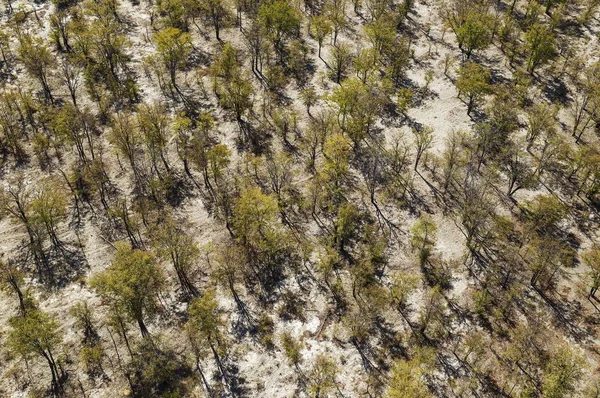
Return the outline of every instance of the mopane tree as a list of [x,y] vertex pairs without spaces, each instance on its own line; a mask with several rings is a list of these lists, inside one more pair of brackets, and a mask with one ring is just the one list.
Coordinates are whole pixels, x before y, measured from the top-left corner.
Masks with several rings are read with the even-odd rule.
[[24,289],[24,282],[25,272],[12,261],[0,261],[0,290],[17,295],[21,315],[25,315],[27,309],[35,307],[35,305],[28,289]]
[[474,108],[483,98],[487,94],[491,92],[490,79],[490,70],[476,63],[471,62],[467,62],[458,69],[458,77],[456,80],[456,86],[458,90],[458,96],[464,100],[467,105],[467,114],[470,115]]
[[221,41],[220,33],[222,28],[230,24],[233,18],[233,14],[226,0],[203,0],[195,3],[196,11],[205,24],[212,25],[215,32],[215,36],[218,41]]
[[51,73],[56,63],[56,59],[44,43],[42,39],[34,37],[30,35],[22,35],[20,39],[18,51],[20,61],[24,64],[26,70],[33,78],[37,79],[41,86],[46,100],[52,102],[53,98],[49,81]]
[[7,346],[17,354],[27,359],[32,355],[38,355],[45,359],[51,371],[52,383],[52,392],[55,397],[61,395],[63,389],[62,386],[64,375],[62,370],[59,366],[55,357],[56,353],[59,349],[62,341],[62,336],[59,330],[59,326],[52,316],[36,308],[30,308],[25,314],[10,318],[9,323],[11,329],[8,333]]
[[322,353],[317,356],[311,369],[309,375],[309,381],[308,390],[313,397],[324,397],[329,395],[337,388],[339,368],[335,361],[329,355]]
[[582,257],[583,263],[589,267],[589,284],[590,290],[588,295],[588,299],[593,298],[597,300],[596,295],[597,290],[600,286],[600,246],[595,245],[584,253]]
[[557,348],[552,354],[544,369],[544,373],[542,387],[544,397],[560,398],[572,396],[577,391],[578,383],[582,378],[584,374],[583,369],[585,361],[581,354],[566,345]]
[[150,335],[144,321],[149,317],[155,314],[158,309],[157,295],[164,285],[164,277],[152,253],[138,249],[132,249],[129,244],[122,242],[117,242],[115,257],[107,269],[93,277],[90,284],[105,301],[112,311],[117,313],[138,324],[142,336],[146,338]]
[[299,34],[301,18],[299,12],[286,0],[269,0],[262,3],[258,11],[257,18],[257,23],[264,31],[266,35],[271,41],[280,58],[280,61],[283,61],[285,46],[287,40],[292,37]]
[[108,135],[109,142],[114,146],[118,154],[124,156],[128,162],[132,170],[137,184],[141,185],[143,181],[140,154],[142,139],[141,135],[135,125],[133,117],[127,113],[117,113],[113,118],[112,125]]
[[325,16],[321,15],[313,17],[310,22],[310,31],[311,33],[317,41],[318,47],[318,56],[322,61],[321,52],[323,44],[326,37],[330,34],[332,30],[332,26]]
[[177,82],[177,71],[184,68],[193,48],[190,35],[172,27],[168,27],[161,30],[154,35],[154,41],[157,47],[157,52],[156,56],[159,58],[168,74],[171,88],[175,90],[178,95],[183,99],[183,94]]
[[199,256],[200,250],[192,237],[188,235],[174,219],[169,218],[158,226],[153,233],[153,238],[154,244],[160,257],[171,262],[176,272],[181,288],[185,295],[192,296],[198,296],[199,292],[190,279]]
[[419,254],[419,261],[421,266],[425,265],[431,255],[435,245],[436,239],[437,227],[429,215],[424,215],[419,218],[411,230],[412,235],[411,240],[411,244],[413,248],[418,250]]
[[81,361],[87,373],[91,377],[96,377],[105,374],[102,364],[105,354],[98,331],[93,319],[94,312],[87,302],[83,301],[73,306],[70,312],[75,317],[77,326],[82,332],[83,336],[81,349],[79,355]]
[[428,391],[423,375],[428,364],[432,359],[427,357],[421,358],[424,355],[418,355],[408,361],[402,360],[397,360],[393,365],[388,389],[386,393],[386,398],[429,398],[435,396]]
[[45,234],[45,229],[41,224],[36,222],[31,210],[32,194],[31,189],[25,186],[23,179],[12,181],[8,188],[2,192],[0,199],[0,203],[2,215],[7,216],[14,222],[24,227],[27,233],[27,247],[32,255],[34,263],[37,269],[38,277],[42,280],[47,280],[50,276],[50,264],[48,256],[44,248]]
[[527,56],[527,71],[533,75],[538,67],[550,61],[556,54],[556,47],[554,34],[546,25],[540,24],[535,24],[525,33],[525,49]]
[[246,111],[251,110],[253,105],[251,98],[254,91],[251,83],[244,72],[241,69],[241,63],[238,59],[238,53],[236,49],[227,42],[223,47],[219,57],[211,65],[210,72],[213,79],[213,84],[215,92],[221,104],[224,108],[232,110],[235,116],[236,120],[240,126],[243,124],[243,117]]
[[445,16],[446,22],[455,33],[459,48],[468,60],[475,51],[484,49],[491,43],[494,26],[493,16],[488,13],[489,2],[479,2],[475,0],[456,0],[445,12]]
[[167,158],[167,153],[166,148],[171,135],[170,122],[171,121],[166,108],[163,104],[157,103],[149,105],[143,104],[138,108],[137,117],[137,126],[141,134],[142,140],[149,156],[152,168],[160,180],[163,178],[162,167],[168,174],[170,167]]
[[537,183],[534,170],[529,165],[525,153],[518,144],[511,143],[504,150],[500,157],[499,162],[500,169],[507,175],[509,181],[508,182],[507,195],[512,198],[515,193],[516,192],[521,189],[527,189],[534,188]]
[[[204,359],[208,354],[212,354],[220,374],[226,383],[228,383],[228,373],[222,358],[227,355],[228,349],[227,339],[223,332],[225,326],[225,322],[217,301],[214,290],[206,290],[200,298],[195,299],[190,305],[188,309],[188,320],[186,324],[186,330],[195,355],[197,368],[204,379],[200,365],[200,361]],[[209,389],[208,384],[205,379],[205,384]]]
[[555,132],[557,123],[556,119],[558,112],[558,108],[545,104],[537,104],[527,111],[528,124],[526,140],[527,140],[527,148],[528,150],[534,145],[538,138],[544,134],[551,135]]

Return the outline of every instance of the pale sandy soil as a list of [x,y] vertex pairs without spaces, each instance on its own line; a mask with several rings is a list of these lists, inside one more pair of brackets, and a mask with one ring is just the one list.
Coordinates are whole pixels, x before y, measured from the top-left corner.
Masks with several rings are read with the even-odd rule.
[[[425,83],[424,77],[427,70],[434,70],[434,79],[429,87],[430,94],[423,105],[409,111],[409,117],[420,124],[432,127],[435,135],[432,153],[439,156],[445,148],[445,139],[452,131],[469,130],[474,123],[466,114],[466,106],[458,99],[455,86],[443,73],[442,61],[447,54],[459,61],[460,55],[451,32],[446,32],[442,43],[442,31],[433,1],[419,2],[412,17],[417,24],[431,24],[430,35],[437,40],[431,47],[423,31],[412,32],[418,37],[413,43],[416,58],[422,62],[411,66],[407,76],[416,86],[422,87]],[[275,336],[286,329],[303,342],[303,369],[307,369],[319,353],[327,353],[341,362],[339,378],[341,390],[345,397],[359,396],[365,387],[360,356],[347,339],[346,333],[337,326],[331,323],[315,336],[328,309],[322,294],[315,293],[307,298],[306,322],[275,319]],[[74,282],[59,290],[49,291],[37,295],[41,308],[55,314],[64,332],[64,356],[72,361],[66,366],[73,378],[80,380],[90,398],[118,397],[126,390],[127,384],[115,365],[105,367],[111,383],[91,382],[77,365],[76,348],[82,339],[68,310],[83,299],[96,308],[98,319],[106,312],[98,298],[84,283]],[[247,337],[233,343],[240,374],[245,378],[250,397],[296,397],[296,371],[290,366],[281,350],[267,350]],[[464,254],[464,238],[450,215],[442,215],[426,185],[417,176],[415,183],[435,212],[433,218],[438,226],[437,255],[446,262],[459,261]],[[15,383],[14,372],[18,381],[39,388],[47,386],[49,377],[42,366],[35,366],[39,371],[26,372],[24,363],[4,355],[0,363],[0,387],[5,396],[26,397],[28,393]],[[192,235],[204,251],[208,244],[226,234],[225,228],[210,217],[199,198],[188,198],[176,213],[189,221]],[[153,52],[153,45],[148,41],[149,7],[145,4],[136,7],[123,0],[118,11],[135,24],[128,36],[132,43],[131,52],[135,66]],[[87,219],[80,234],[89,268],[85,272],[86,277],[96,274],[109,266],[113,250],[100,236],[101,230]],[[167,314],[184,311],[184,307],[173,294],[163,297],[166,313],[148,326],[152,333],[160,333],[164,342],[181,353],[186,351],[185,338]],[[390,255],[391,270],[411,270],[414,256],[408,246],[408,233],[416,217],[405,212],[391,213],[393,221],[403,230]],[[5,219],[0,222],[0,249],[6,258],[19,246],[24,233]],[[222,141],[234,148],[238,125],[226,119],[224,113],[214,108]],[[31,29],[41,36],[48,36],[48,19],[43,16],[53,9],[49,2],[39,6],[31,2],[18,2],[13,6],[37,7],[39,15],[45,23],[41,29],[32,18]],[[163,97],[155,82],[140,73],[138,80],[145,102],[160,101]],[[3,294],[0,298],[0,330],[5,333],[8,318],[16,312],[16,302]],[[462,268],[455,271],[451,296],[460,300],[470,284]],[[319,93],[335,86],[330,80],[324,88],[319,82],[319,76],[327,70],[316,54],[316,43],[308,38],[313,51],[311,56],[317,69],[314,82]],[[111,165],[110,176],[125,193],[130,189],[129,176],[120,170],[115,163]],[[106,327],[98,326],[110,362],[116,363],[116,354]],[[588,32],[579,42],[582,48],[590,48],[590,55],[597,56],[597,36]],[[224,40],[231,42],[239,48],[245,48],[241,33],[233,28],[223,32]],[[236,317],[234,301],[219,289],[219,301],[232,319]],[[575,286],[566,281],[564,288],[572,295],[585,268],[581,266],[570,270]],[[193,31],[195,46],[213,55],[215,49]],[[580,235],[573,225],[567,226],[581,239],[583,249],[599,237]],[[520,191],[515,196],[520,202],[545,191],[539,188],[535,191]],[[401,128],[385,128],[385,135],[390,137],[401,129],[409,140],[411,131],[405,126]],[[73,240],[76,235],[64,224],[60,233],[67,240]],[[298,109],[304,109],[293,86],[289,94]],[[410,300],[416,312],[422,304],[419,293]],[[355,44],[354,37],[342,32],[340,40]],[[172,143],[170,158],[175,164],[176,154]],[[194,76],[184,76],[182,80],[194,84]],[[198,276],[202,284],[212,283],[205,276]],[[503,64],[493,64],[504,73],[508,73]],[[215,370],[213,364],[206,364],[207,374]],[[26,174],[28,179],[39,178],[36,172]],[[560,117],[568,124],[568,112],[563,112]],[[328,59],[329,48],[323,48],[323,58]],[[590,360],[594,362],[598,358],[588,350]],[[104,140],[106,152],[111,152],[110,145]],[[175,281],[172,270],[166,265],[171,278]],[[210,82],[205,78],[205,86],[209,92]],[[322,100],[315,110],[327,105]],[[125,349],[120,345],[120,355],[125,356]],[[496,54],[490,50],[491,59]],[[452,69],[449,76],[456,76]]]

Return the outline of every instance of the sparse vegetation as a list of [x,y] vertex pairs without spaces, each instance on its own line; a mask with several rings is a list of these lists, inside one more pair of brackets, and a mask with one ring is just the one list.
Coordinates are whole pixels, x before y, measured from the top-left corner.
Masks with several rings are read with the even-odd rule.
[[31,397],[504,397],[555,398],[599,396],[600,254],[600,2],[596,0],[256,0],[68,0],[6,1],[0,15],[0,326],[0,396]]

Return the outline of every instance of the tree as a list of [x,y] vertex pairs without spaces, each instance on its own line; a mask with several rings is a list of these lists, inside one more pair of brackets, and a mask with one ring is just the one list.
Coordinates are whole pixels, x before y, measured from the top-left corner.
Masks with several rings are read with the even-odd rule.
[[392,368],[389,386],[386,393],[386,398],[424,398],[433,397],[434,395],[430,393],[422,378],[424,371],[424,359],[417,357],[407,360],[399,360],[395,361]]
[[81,111],[74,105],[69,104],[65,104],[55,112],[49,126],[60,142],[75,145],[79,159],[82,163],[86,163],[89,155],[93,159],[95,155],[93,141],[93,135],[95,128],[94,117],[87,108]]
[[285,277],[285,269],[294,269],[299,259],[296,248],[289,234],[284,230],[279,218],[280,213],[276,196],[263,193],[260,189],[254,186],[250,186],[243,189],[233,204],[232,228],[235,233],[235,238],[244,249],[250,272],[247,276],[253,276],[249,280],[257,281],[261,289],[261,298],[265,299]]
[[331,69],[332,77],[336,83],[340,84],[352,61],[353,57],[350,47],[345,43],[341,43],[338,45],[333,47],[331,53]]
[[325,158],[320,173],[333,200],[334,204],[339,204],[345,198],[347,183],[350,177],[350,164],[349,164],[352,147],[350,140],[341,134],[336,133],[327,137],[323,146],[323,154]]
[[77,326],[83,332],[82,347],[79,356],[89,376],[92,377],[105,374],[102,364],[105,354],[98,331],[93,322],[93,312],[86,301],[75,304],[71,309],[71,313],[76,319]]
[[556,283],[556,276],[560,275],[561,269],[570,267],[574,264],[575,258],[574,250],[564,241],[553,237],[545,237],[537,238],[532,239],[527,249],[527,256],[529,260],[529,267],[531,271],[530,283],[533,288],[539,291],[543,292],[553,289]]
[[411,130],[414,136],[414,142],[416,149],[414,168],[415,172],[417,169],[420,161],[423,155],[430,149],[433,142],[433,129],[427,126],[419,128],[421,129],[414,128]]
[[583,366],[585,362],[584,358],[578,353],[566,345],[562,345],[553,352],[545,367],[544,372],[542,388],[544,398],[562,398],[572,396],[577,390],[578,383],[583,376]]
[[308,390],[313,398],[319,398],[328,396],[333,389],[337,387],[337,376],[339,369],[337,365],[331,357],[325,353],[321,353],[316,358],[313,366],[309,374],[309,383]]
[[413,273],[403,272],[395,275],[393,277],[392,283],[390,287],[390,296],[393,303],[400,314],[409,327],[413,330],[413,325],[408,317],[409,311],[409,298],[418,288],[420,280],[420,276]]
[[46,233],[55,249],[62,250],[62,243],[58,237],[57,233],[58,223],[66,217],[67,211],[67,198],[65,194],[64,186],[56,179],[49,178],[42,181],[38,186],[33,193],[31,204],[32,221],[35,223],[44,227]]
[[130,381],[131,395],[134,398],[157,397],[181,397],[188,396],[192,394],[188,387],[187,379],[191,376],[191,370],[188,365],[175,350],[168,348],[164,348],[155,342],[145,339],[137,345],[136,354],[125,369],[126,374]]
[[123,315],[129,319],[137,322],[143,337],[148,338],[149,334],[144,319],[155,314],[158,308],[156,301],[156,295],[162,288],[164,284],[164,277],[153,255],[149,252],[138,249],[133,249],[128,243],[119,242],[115,245],[117,249],[115,257],[108,268],[91,279],[90,284],[107,303],[112,311]]
[[406,118],[408,117],[407,113],[411,106],[413,99],[414,93],[412,89],[408,88],[402,88],[398,90],[397,98],[398,96],[397,103],[398,111]]
[[82,67],[69,57],[65,57],[60,65],[60,77],[63,83],[67,86],[74,106],[77,106],[77,91],[80,86],[81,80],[81,73],[83,69]]
[[590,281],[589,283],[590,287],[590,291],[587,298],[596,298],[595,294],[600,286],[600,246],[595,245],[584,253],[582,256],[583,263],[589,267],[590,269],[588,273]]
[[243,246],[259,249],[263,240],[269,240],[273,238],[273,228],[275,224],[277,211],[277,202],[274,196],[266,195],[257,187],[249,187],[243,191],[235,203],[233,225],[236,232],[237,238]]
[[465,162],[465,156],[463,156],[463,151],[460,150],[468,139],[464,132],[453,132],[446,138],[446,145],[442,154],[443,168],[442,174],[443,176],[443,189],[445,193],[450,186],[456,173]]
[[491,43],[494,26],[494,17],[489,14],[487,9],[488,3],[480,3],[470,0],[460,0],[455,2],[452,9],[447,11],[445,17],[448,24],[455,34],[460,49],[468,60],[475,51],[484,49]]
[[338,119],[340,127],[353,140],[355,149],[359,148],[370,135],[372,129],[379,115],[381,108],[386,101],[385,95],[381,92],[379,87],[366,84],[354,77],[343,81],[340,86],[335,88],[332,94],[327,97],[338,110]]
[[301,345],[289,332],[285,331],[280,336],[282,346],[290,364],[298,369],[300,363],[302,362]]
[[411,230],[412,235],[411,238],[411,245],[415,248],[419,250],[419,256],[421,267],[428,261],[435,244],[437,228],[430,216],[424,215],[419,218]]
[[528,124],[526,140],[527,140],[527,149],[529,150],[540,136],[545,133],[549,135],[553,134],[556,129],[556,119],[558,111],[558,108],[545,104],[537,104],[527,111]]
[[160,180],[163,178],[159,166],[160,162],[168,173],[170,168],[167,158],[166,149],[171,135],[171,131],[169,127],[170,119],[165,106],[159,103],[155,103],[150,105],[143,104],[138,108],[137,117],[137,126],[144,144],[150,157],[152,167],[156,173]]
[[310,110],[312,106],[316,104],[319,99],[319,96],[313,86],[309,86],[301,91],[300,93],[301,99],[306,108],[308,115],[311,115]]
[[527,70],[532,76],[537,68],[551,60],[556,54],[556,47],[554,34],[552,32],[547,26],[536,22],[525,34],[525,50],[527,54]]
[[251,98],[254,90],[250,81],[242,75],[238,75],[230,80],[225,80],[223,85],[218,89],[220,102],[224,108],[233,110],[237,122],[241,125],[244,113],[253,108],[253,103]]
[[30,309],[23,315],[10,318],[9,323],[11,329],[8,334],[7,345],[10,348],[16,353],[26,358],[33,354],[39,355],[46,360],[51,371],[52,379],[52,391],[54,396],[60,395],[62,391],[62,387],[63,373],[60,369],[54,356],[55,351],[58,349],[62,341],[62,337],[59,331],[59,326],[52,316],[38,309]]
[[28,73],[38,80],[41,85],[46,100],[52,102],[53,98],[49,82],[50,75],[56,62],[56,60],[44,43],[42,39],[33,37],[30,35],[24,35],[20,37],[18,52],[19,58],[24,65]]
[[509,144],[509,147],[504,150],[499,160],[500,169],[508,176],[509,180],[507,191],[507,195],[512,198],[515,192],[521,189],[529,189],[535,187],[537,182],[534,171],[527,163],[524,151],[517,145],[513,144]]
[[199,368],[199,361],[205,357],[206,353],[206,347],[209,347],[222,378],[227,382],[228,376],[222,358],[227,352],[227,347],[226,336],[223,335],[222,331],[225,325],[214,291],[207,289],[200,298],[193,300],[188,309],[188,320],[186,326],[186,330],[196,356],[198,370]]
[[285,44],[287,39],[299,33],[301,17],[298,11],[286,0],[271,0],[262,2],[257,14],[257,23],[265,33],[267,37],[271,40],[275,49],[279,55],[281,61],[283,61],[284,50]]
[[475,106],[479,103],[484,96],[489,93],[491,89],[489,81],[490,81],[490,70],[478,64],[471,62],[467,62],[461,66],[458,72],[458,77],[456,81],[456,86],[458,90],[458,97],[466,96],[467,114],[470,115]]
[[318,56],[322,61],[321,53],[323,42],[328,35],[331,34],[332,26],[329,20],[323,15],[319,15],[311,18],[310,25],[310,31],[317,41],[318,47]]
[[172,264],[175,270],[184,294],[194,297],[199,296],[199,291],[190,280],[190,275],[199,256],[200,251],[192,237],[186,234],[185,230],[172,218],[167,218],[163,223],[157,227],[153,234],[153,240],[159,256],[164,259],[168,259]]
[[0,261],[0,290],[7,291],[16,294],[19,302],[19,308],[22,316],[24,316],[28,308],[34,308],[35,306],[32,298],[29,293],[28,289],[23,292],[23,280],[25,276],[25,272],[12,262]]
[[183,96],[177,82],[176,76],[177,71],[185,66],[193,48],[190,35],[172,27],[168,27],[161,30],[154,35],[154,41],[157,47],[157,55],[163,64],[169,75],[171,85],[182,98]]
[[[112,95],[111,100],[118,102],[125,100],[134,101],[138,95],[138,89],[129,65],[131,57],[128,53],[129,42],[123,31],[121,24],[115,16],[116,12],[112,6],[106,7],[106,2],[92,3],[90,12],[98,14],[89,24],[77,29],[76,45],[74,45],[84,56],[86,66],[84,73],[86,87],[92,98],[99,102],[102,98],[102,89],[108,90]],[[99,7],[93,7],[96,3]]]
[[202,18],[204,20],[212,25],[215,31],[215,36],[218,41],[221,41],[220,34],[221,29],[230,21],[233,16],[232,13],[227,4],[224,0],[204,0],[197,3],[198,12]]
[[346,0],[332,0],[326,4],[324,8],[323,13],[331,23],[333,30],[333,45],[337,47],[337,40],[339,33],[343,30],[347,29],[349,24],[345,13],[346,5]]
[[563,221],[567,214],[567,209],[563,203],[553,195],[537,195],[534,200],[525,202],[523,207],[524,213],[531,227],[532,228],[541,235],[546,235],[553,234],[559,226],[559,223]]
[[43,247],[45,236],[43,226],[35,222],[31,209],[32,194],[31,189],[27,189],[22,178],[12,182],[6,190],[1,193],[0,201],[1,211],[3,215],[8,215],[12,221],[17,222],[25,228],[29,240],[28,244],[28,248],[33,256],[34,262],[37,268],[39,278],[42,280],[47,277],[50,270],[50,265],[48,257]]
[[219,285],[227,289],[234,299],[237,305],[239,311],[249,322],[251,317],[245,305],[240,296],[237,286],[244,278],[246,259],[244,249],[234,241],[228,240],[217,245],[216,252],[216,266],[213,271],[212,276]]
[[112,125],[108,135],[109,142],[114,146],[118,154],[120,154],[126,158],[134,174],[136,183],[141,184],[142,180],[140,165],[138,165],[139,159],[139,155],[142,138],[135,126],[131,114],[125,113],[117,113],[113,118]]

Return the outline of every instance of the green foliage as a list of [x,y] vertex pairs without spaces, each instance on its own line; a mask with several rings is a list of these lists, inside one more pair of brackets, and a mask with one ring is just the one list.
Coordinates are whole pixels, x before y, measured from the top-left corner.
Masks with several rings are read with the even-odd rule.
[[345,77],[348,70],[352,62],[353,58],[353,54],[349,45],[345,43],[341,43],[338,45],[333,47],[331,51],[331,57],[329,62],[331,69],[330,71],[331,77],[336,83],[340,84]]
[[332,26],[329,20],[325,16],[321,15],[313,16],[310,23],[310,31],[317,41],[318,45],[318,56],[321,57],[321,51],[324,39],[332,32]]
[[38,354],[44,356],[48,355],[59,346],[62,341],[62,337],[58,329],[59,325],[52,316],[38,309],[31,309],[23,316],[12,317],[9,322],[12,329],[9,331],[7,343],[10,348],[23,357],[27,357],[32,354]]
[[524,208],[526,212],[526,216],[532,228],[533,228],[541,234],[546,234],[551,233],[557,228],[559,223],[565,218],[567,210],[562,202],[553,195],[538,195],[534,200],[525,202],[524,204]]
[[370,133],[379,115],[381,108],[386,102],[387,98],[380,87],[363,83],[360,79],[355,78],[351,78],[346,80],[329,95],[328,99],[338,111],[338,121],[342,130],[348,133],[348,135],[353,141],[355,146],[359,146],[362,142]]
[[168,218],[163,224],[158,226],[153,234],[153,239],[159,257],[171,262],[175,270],[183,292],[187,295],[196,296],[200,293],[191,281],[190,278],[200,254],[200,250],[192,237],[187,234],[178,224],[175,220]]
[[479,5],[476,1],[462,0],[458,0],[455,4],[453,10],[447,12],[446,19],[451,28],[455,33],[459,48],[465,55],[468,60],[475,51],[484,49],[491,43],[492,31],[494,28],[494,17],[488,13],[487,6],[483,4]]
[[337,375],[339,371],[338,365],[325,353],[321,353],[316,358],[313,366],[308,375],[309,381],[308,390],[312,397],[317,397],[326,396],[332,392],[337,385]]
[[42,39],[28,35],[24,35],[20,37],[18,51],[19,57],[24,66],[27,71],[33,78],[37,79],[42,87],[46,100],[52,101],[53,98],[49,82],[50,75],[57,61],[44,43]]
[[171,83],[173,87],[177,87],[176,76],[176,71],[185,67],[193,47],[190,35],[172,27],[166,27],[154,34],[153,39],[157,47],[157,55],[165,67],[169,74]]
[[584,360],[582,356],[567,346],[559,346],[552,354],[545,368],[543,379],[543,398],[561,398],[570,396],[577,391],[577,383],[582,379],[583,373],[583,368]]
[[251,187],[242,192],[235,204],[234,209],[234,213],[233,226],[238,236],[238,240],[244,245],[260,248],[264,244],[268,244],[269,240],[277,238],[273,235],[275,232],[274,227],[276,220],[277,202],[274,196],[264,194],[259,188]]
[[553,58],[556,54],[556,45],[554,35],[550,29],[546,26],[538,23],[532,26],[525,34],[525,49],[527,56],[527,71],[532,74],[533,74],[538,67],[545,64]]
[[59,325],[52,316],[36,308],[30,308],[23,315],[10,318],[9,323],[11,329],[8,333],[6,344],[8,348],[24,358],[28,358],[32,355],[39,355],[47,362],[50,368],[52,376],[52,390],[54,394],[59,394],[62,389],[62,382],[63,374],[59,369],[54,354],[62,342],[62,336],[59,330]]
[[490,70],[476,63],[471,62],[467,62],[461,66],[458,72],[458,77],[456,81],[456,86],[459,93],[459,97],[466,97],[467,109],[467,113],[470,114],[476,105],[481,101],[483,97],[491,91],[490,80]]
[[[215,344],[219,341],[222,331],[220,329],[224,324],[214,290],[208,290],[199,298],[194,300],[190,305],[188,311],[189,320],[188,321],[188,327],[194,339],[201,339],[207,342]],[[199,342],[201,340],[194,340]]]
[[589,297],[593,297],[600,286],[600,247],[594,246],[582,255],[582,259],[585,265],[587,265],[590,269],[588,273],[590,282],[589,281],[590,290]]
[[181,398],[186,396],[190,393],[187,389],[185,379],[191,376],[191,369],[179,357],[176,352],[168,348],[164,349],[146,339],[141,342],[138,348],[136,354],[128,365],[128,372],[133,376],[130,376],[133,389],[132,396],[138,398],[148,397]]
[[323,153],[325,160],[321,172],[327,184],[333,198],[337,201],[344,197],[344,186],[349,177],[350,172],[349,167],[349,163],[352,146],[350,140],[341,134],[334,134],[326,138],[323,148]]
[[196,8],[195,10],[207,24],[211,24],[215,31],[215,36],[217,40],[221,40],[220,35],[221,29],[229,24],[232,18],[232,14],[228,4],[225,0],[204,0],[192,3],[192,8]]
[[290,38],[299,32],[301,19],[299,12],[286,0],[270,0],[262,3],[257,14],[257,23],[271,41],[281,56],[286,42]]
[[214,290],[208,290],[199,298],[193,300],[188,308],[188,320],[186,324],[186,331],[192,346],[193,351],[197,361],[204,359],[211,352],[222,377],[227,378],[226,373],[222,360],[222,356],[227,354],[228,348],[227,337],[222,333],[225,326],[225,322],[218,304]]
[[419,252],[419,259],[421,266],[428,262],[436,240],[437,227],[429,215],[424,215],[417,220],[411,231],[411,243]]
[[413,96],[413,91],[409,88],[402,88],[398,90],[398,96],[397,103],[398,111],[402,114],[406,116],[407,111],[409,110],[412,102]]
[[302,361],[301,349],[301,345],[288,331],[281,333],[280,338],[282,347],[291,365],[298,366]]
[[421,362],[418,358],[414,358],[408,361],[402,360],[397,360],[394,364],[391,372],[390,385],[386,393],[386,398],[417,398],[434,397],[427,388],[422,376],[424,372]]
[[154,315],[158,309],[156,298],[157,293],[164,287],[164,277],[153,254],[139,249],[133,249],[129,244],[119,241],[116,245],[117,250],[114,259],[109,267],[101,273],[96,275],[91,279],[90,284],[106,301],[111,310],[125,316],[129,319],[137,322],[141,332],[144,337],[148,336],[148,331],[144,322],[145,318]]

